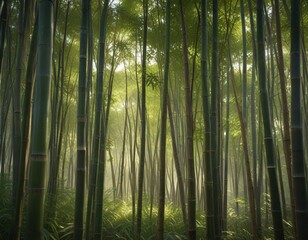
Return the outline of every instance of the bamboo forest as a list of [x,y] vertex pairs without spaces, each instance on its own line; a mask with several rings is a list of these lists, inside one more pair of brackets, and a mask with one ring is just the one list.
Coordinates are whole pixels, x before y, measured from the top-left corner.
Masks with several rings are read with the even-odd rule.
[[261,240],[308,239],[308,147],[308,83],[308,0],[28,0],[0,0],[0,240],[103,240],[107,239],[150,240],[193,240],[197,239],[220,240]]

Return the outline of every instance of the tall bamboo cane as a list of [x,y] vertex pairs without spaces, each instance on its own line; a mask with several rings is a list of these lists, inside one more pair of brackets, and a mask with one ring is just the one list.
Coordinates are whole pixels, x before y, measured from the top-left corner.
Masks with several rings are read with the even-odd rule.
[[170,56],[170,0],[166,0],[166,36],[165,43],[166,41],[165,52],[165,61],[164,76],[163,93],[161,107],[162,108],[161,113],[161,123],[160,156],[160,170],[159,168],[160,174],[159,196],[158,211],[157,234],[157,239],[164,240],[164,219],[165,199],[166,171],[165,162],[166,156],[165,158],[166,150],[166,134],[167,112],[168,85],[169,64]]
[[39,240],[43,239],[43,228],[44,202],[46,183],[47,146],[46,142],[47,132],[47,125],[48,103],[50,89],[51,69],[51,62],[53,42],[53,0],[42,0],[39,2],[38,43],[38,59],[34,101],[33,112],[33,116],[31,140],[31,145],[30,168],[28,194],[29,194],[28,203],[27,234],[27,239],[35,240]]
[[77,122],[77,158],[76,181],[75,208],[74,221],[74,236],[75,240],[83,238],[84,199],[85,189],[85,168],[86,146],[86,138],[85,134],[86,130],[86,82],[87,74],[86,70],[87,64],[87,25],[88,15],[88,0],[82,0],[82,13],[81,17],[80,40],[80,55],[79,70],[78,93],[78,99]]
[[293,179],[294,187],[295,205],[296,229],[297,239],[302,240],[307,238],[308,231],[307,230],[308,215],[307,210],[306,191],[305,168],[303,145],[303,138],[302,123],[301,119],[302,115],[301,106],[301,72],[300,53],[301,49],[300,42],[300,0],[292,0],[291,7],[291,64],[290,68],[291,72],[291,128],[292,148],[293,170]]
[[271,200],[271,206],[274,229],[275,239],[284,239],[284,235],[282,221],[281,203],[280,200],[279,190],[276,172],[275,155],[275,149],[273,139],[272,127],[272,122],[270,114],[268,93],[267,86],[266,70],[265,53],[264,27],[263,4],[263,0],[257,0],[257,42],[258,60],[257,58],[258,66],[259,80],[260,96],[262,112],[263,119],[264,133],[264,139],[266,151],[267,163],[267,167],[269,180],[269,184]]

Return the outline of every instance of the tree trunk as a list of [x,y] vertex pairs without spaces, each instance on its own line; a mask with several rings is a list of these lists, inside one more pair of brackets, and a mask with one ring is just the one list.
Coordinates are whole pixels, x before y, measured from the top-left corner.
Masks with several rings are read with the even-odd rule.
[[95,202],[95,218],[94,222],[95,226],[94,231],[95,229],[94,235],[95,239],[101,239],[102,235],[102,220],[103,200],[104,182],[105,168],[105,164],[106,152],[105,154],[106,146],[106,136],[107,126],[105,125],[106,119],[104,108],[104,97],[103,92],[104,80],[105,56],[106,40],[107,22],[108,8],[109,0],[105,0],[104,3],[101,17],[100,22],[99,50],[98,69],[97,80],[97,84],[99,93],[97,92],[100,96],[100,102],[97,101],[96,104],[100,109],[96,113],[101,115],[95,120],[99,120],[99,122],[94,124],[100,124],[100,130],[98,133],[100,136],[100,141],[97,142],[99,151],[97,153],[99,158],[98,161],[97,172]]
[[[253,184],[250,167],[249,151],[248,147],[247,132],[247,126],[246,128],[244,117],[242,112],[238,101],[235,82],[234,75],[234,71],[231,60],[230,47],[229,43],[228,45],[229,53],[229,59],[231,70],[231,80],[235,99],[237,111],[239,116],[241,130],[242,142],[243,146],[244,156],[246,171],[246,177],[248,193],[249,201],[250,213],[251,227],[252,231],[253,239],[261,239],[260,235],[257,230],[256,217],[256,210],[254,192]],[[244,174],[244,168],[243,170],[243,176]]]
[[141,239],[141,235],[142,213],[142,199],[144,180],[144,172],[145,158],[146,126],[146,73],[147,41],[147,37],[148,5],[148,0],[143,0],[143,37],[142,60],[142,74],[141,107],[141,138],[139,167],[138,178],[138,188],[137,211],[136,234],[137,240]]
[[125,117],[124,124],[124,128],[122,146],[121,162],[120,173],[120,191],[119,189],[120,194],[120,198],[123,199],[123,187],[124,169],[125,154],[126,142],[127,127],[128,117],[128,92],[127,88],[128,86],[127,79],[127,75],[126,66],[125,68],[125,114],[124,119]]
[[182,0],[179,0],[180,6],[181,25],[182,31],[182,46],[183,50],[184,72],[185,100],[185,107],[186,129],[186,156],[188,185],[187,190],[187,223],[188,227],[187,232],[188,239],[191,240],[196,239],[196,200],[195,177],[194,157],[193,133],[193,119],[192,106],[191,89],[191,85],[189,75],[189,67],[187,37],[185,20],[184,11]]
[[170,0],[166,0],[166,37],[165,42],[166,40],[165,50],[164,79],[161,106],[161,126],[160,131],[161,129],[160,138],[161,136],[160,143],[160,153],[159,160],[160,158],[159,173],[159,194],[158,209],[157,232],[157,239],[162,240],[164,239],[164,216],[165,202],[166,174],[166,132],[167,117],[168,85],[169,66],[170,52]]
[[207,220],[206,218],[207,232],[207,239],[214,239],[215,235],[215,231],[214,226],[215,226],[214,215],[213,180],[213,168],[211,159],[211,155],[210,148],[211,150],[210,139],[210,105],[209,101],[208,78],[208,36],[207,9],[207,0],[202,0],[201,5],[201,34],[202,38],[201,49],[201,63],[202,85],[202,94],[203,110],[204,132],[204,148],[203,153],[205,172],[205,179],[206,201],[206,212]]
[[49,173],[47,193],[47,202],[48,218],[53,219],[55,216],[55,211],[57,199],[58,180],[59,170],[59,152],[61,151],[61,147],[63,132],[62,134],[64,124],[65,123],[61,122],[60,116],[64,116],[62,102],[63,104],[64,87],[64,81],[65,65],[64,60],[67,35],[68,17],[70,6],[70,1],[68,1],[65,13],[64,29],[63,38],[60,49],[58,68],[57,77],[54,73],[55,86],[54,84],[54,93],[52,113],[50,141],[49,152],[50,150],[50,156]]
[[28,196],[28,202],[27,235],[27,239],[39,240],[43,239],[43,226],[44,206],[46,166],[47,164],[47,146],[46,142],[47,134],[47,114],[49,93],[51,74],[51,61],[53,42],[52,43],[53,35],[53,1],[47,0],[43,0],[39,2],[38,41],[38,60],[36,82],[35,97],[33,109],[33,125],[31,137],[31,149],[29,181]]
[[16,77],[13,86],[13,113],[14,111],[13,118],[13,202],[16,206],[16,200],[18,188],[19,180],[18,182],[21,162],[22,141],[21,116],[22,111],[21,98],[21,80],[23,76],[23,67],[25,59],[26,53],[26,46],[28,46],[28,42],[30,25],[30,15],[32,12],[31,6],[34,7],[29,1],[27,2],[20,0],[19,3],[18,29],[17,61],[16,66]]
[[242,29],[242,34],[243,54],[243,70],[242,77],[243,75],[242,88],[242,111],[244,123],[244,124],[246,128],[247,122],[247,56],[246,37],[246,30],[244,6],[244,0],[240,0],[241,17]]
[[2,71],[3,53],[4,55],[5,38],[7,30],[7,26],[8,10],[8,1],[4,1],[2,6],[2,10],[0,16],[0,72],[3,77]]
[[282,220],[281,205],[279,190],[276,172],[275,155],[275,151],[271,128],[272,122],[270,115],[269,106],[269,102],[267,86],[266,71],[265,53],[264,34],[264,30],[263,26],[265,22],[264,23],[263,8],[263,0],[257,0],[257,31],[258,53],[258,65],[260,96],[262,112],[264,129],[264,142],[266,147],[267,165],[269,181],[271,201],[271,207],[273,220],[275,239],[284,239],[284,236]]
[[217,104],[218,97],[217,92],[218,94],[218,80],[219,82],[218,75],[218,0],[213,0],[213,5],[212,9],[213,15],[212,38],[213,38],[212,55],[211,81],[211,111],[210,115],[211,119],[210,118],[211,126],[211,158],[213,182],[214,189],[213,187],[214,209],[214,219],[215,239],[221,239],[221,227],[219,215],[221,204],[218,200],[220,186],[218,186],[218,180],[219,176],[218,167],[219,164],[217,144],[217,110],[218,102]]
[[28,154],[30,142],[29,141],[31,125],[32,106],[33,90],[33,79],[35,76],[36,59],[37,51],[37,29],[38,19],[36,15],[36,20],[33,32],[28,62],[26,77],[26,84],[24,101],[23,110],[22,133],[22,137],[21,156],[20,168],[18,180],[18,186],[16,200],[14,222],[12,229],[13,239],[19,239],[20,237],[21,224],[23,205],[25,172],[28,159]]
[[[105,141],[101,137],[101,133],[103,132],[105,127],[101,120],[103,113],[103,82],[105,59],[105,44],[107,20],[107,13],[109,0],[105,0],[100,20],[99,47],[98,65],[96,89],[95,111],[93,143],[92,153],[92,157],[90,173],[90,178],[91,176],[87,204],[86,229],[86,239],[89,239],[90,235],[90,230],[94,229],[94,224],[96,227],[95,237],[100,237],[101,233],[101,218],[99,219],[98,215],[102,216],[101,215],[101,211],[98,209],[94,209],[97,201],[96,196],[96,189],[98,182],[98,175],[103,166],[101,165],[101,161],[99,161],[101,141]],[[96,213],[97,220],[94,223],[92,218],[94,213]],[[102,185],[102,182],[98,183]],[[105,133],[103,135],[105,138]],[[103,205],[100,205],[99,208]]]
[[84,202],[85,194],[85,161],[87,152],[86,145],[86,140],[87,136],[85,135],[86,131],[86,95],[87,61],[87,52],[88,26],[87,22],[88,18],[88,0],[83,0],[82,2],[80,35],[79,66],[78,93],[77,126],[77,157],[76,180],[75,205],[74,220],[74,239],[83,239]]
[[169,93],[168,95],[168,99],[167,104],[170,128],[171,133],[172,149],[173,153],[174,165],[176,170],[178,186],[179,190],[180,199],[183,221],[186,226],[187,223],[187,216],[185,200],[185,195],[183,179],[183,175],[181,170],[176,141],[175,130],[174,123],[169,96]]
[[229,61],[227,61],[227,91],[227,100],[226,105],[227,103],[226,110],[226,124],[225,122],[226,127],[225,132],[226,132],[225,137],[225,146],[224,165],[224,169],[223,173],[224,173],[223,191],[223,196],[224,196],[223,200],[223,204],[222,229],[223,231],[227,231],[227,221],[228,201],[228,170],[229,162],[228,164],[229,158],[229,131],[230,119],[229,121],[230,115],[230,76],[229,65]]
[[290,68],[291,74],[291,126],[292,148],[293,170],[293,178],[294,188],[295,204],[296,226],[296,233],[297,239],[301,240],[307,238],[308,231],[307,230],[307,226],[308,218],[306,186],[305,167],[303,144],[302,116],[301,105],[302,100],[301,97],[301,78],[300,43],[301,39],[300,37],[301,33],[300,26],[300,6],[301,8],[300,0],[293,0],[291,3],[291,54],[290,52],[291,62]]

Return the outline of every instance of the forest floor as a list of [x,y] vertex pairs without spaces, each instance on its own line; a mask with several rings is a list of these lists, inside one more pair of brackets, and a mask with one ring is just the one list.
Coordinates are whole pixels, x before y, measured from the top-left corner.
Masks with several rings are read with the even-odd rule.
[[[121,239],[134,240],[134,231],[131,199],[119,200],[114,201],[111,192],[106,192],[103,207],[103,239],[111,239],[109,240]],[[54,219],[46,221],[44,231],[45,239],[58,240],[69,240],[73,238],[74,199],[75,195],[73,191],[69,189],[63,189],[58,191],[56,213]],[[223,232],[223,239],[251,239],[250,228],[250,221],[247,214],[248,209],[243,200],[238,200],[240,210],[239,214],[235,212],[235,199],[229,202],[227,226],[228,231]],[[181,209],[173,204],[168,202],[165,209],[165,240],[177,240],[186,239],[182,217]],[[0,240],[7,240],[12,221],[11,192],[11,182],[0,183]],[[142,239],[149,240],[156,239],[156,231],[157,207],[154,205],[151,211],[150,200],[145,197],[143,206],[142,229]],[[269,209],[262,210],[263,224],[262,228],[264,239],[274,239],[272,225],[270,221]],[[204,212],[197,210],[197,239],[205,239],[206,232],[205,223],[206,221]],[[292,226],[286,221],[284,221],[286,239],[293,239],[292,234]],[[22,228],[22,236],[24,230]]]

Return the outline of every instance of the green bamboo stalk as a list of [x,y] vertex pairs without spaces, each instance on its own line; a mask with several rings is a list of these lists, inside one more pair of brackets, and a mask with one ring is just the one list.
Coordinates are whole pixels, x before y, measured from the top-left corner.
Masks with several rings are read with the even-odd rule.
[[38,17],[37,15],[32,36],[30,50],[26,75],[26,84],[24,101],[23,110],[22,133],[22,143],[20,168],[18,182],[18,186],[16,198],[16,204],[15,209],[14,222],[12,228],[12,239],[19,239],[20,237],[21,224],[23,204],[24,192],[24,185],[26,165],[28,161],[28,150],[30,143],[29,141],[31,124],[30,123],[31,116],[32,112],[32,108],[33,84],[33,80],[35,76],[36,59],[37,51],[37,45]]
[[[256,124],[256,114],[255,87],[255,83],[257,71],[256,64],[257,66],[257,52],[255,32],[255,28],[254,19],[251,0],[248,0],[248,7],[250,23],[251,34],[253,49],[253,63],[252,67],[251,88],[251,97],[250,101],[251,105],[251,136],[252,150],[253,172],[254,188],[255,192],[256,204],[256,222],[258,230],[258,234],[262,237],[261,217],[260,196],[260,190],[258,182],[257,165],[259,165],[259,169],[263,170],[262,169],[262,161],[259,159],[257,163],[257,149],[258,143],[257,145]],[[261,178],[261,176],[258,177]]]
[[224,178],[223,187],[223,206],[222,225],[222,229],[223,231],[227,231],[227,225],[228,205],[228,185],[229,179],[228,181],[229,163],[229,142],[230,136],[229,138],[230,126],[230,86],[229,67],[227,63],[227,87],[226,91],[227,91],[226,95],[227,93],[226,120],[226,131],[225,139],[224,160],[224,168],[223,175],[224,173],[223,180]]
[[87,85],[86,104],[86,144],[87,152],[85,161],[86,161],[86,175],[85,177],[86,185],[87,189],[89,185],[89,181],[90,167],[89,161],[91,154],[91,150],[92,128],[92,120],[91,115],[94,111],[93,112],[92,110],[90,115],[90,93],[92,90],[92,78],[93,72],[92,74],[93,64],[93,39],[92,18],[92,6],[91,1],[88,1],[88,5],[87,34],[88,39],[87,40],[87,50],[88,48],[87,57],[87,70],[88,68],[87,74],[86,87]]
[[275,9],[276,27],[277,49],[278,51],[277,64],[280,82],[281,98],[282,102],[283,120],[283,142],[285,158],[287,173],[290,192],[291,206],[292,218],[293,226],[296,226],[295,211],[295,203],[293,186],[292,175],[292,169],[291,171],[292,166],[291,145],[290,129],[289,116],[288,104],[286,88],[286,79],[284,71],[284,62],[282,46],[281,26],[280,19],[280,5],[279,0],[275,0]]
[[[127,78],[127,73],[126,66],[125,69],[125,114],[124,119],[125,117],[124,125],[124,129],[122,145],[121,162],[120,174],[119,179],[120,188],[119,192],[120,194],[120,198],[123,199],[123,188],[124,170],[124,166],[126,143],[127,128],[128,120],[128,85],[127,81],[128,77]],[[124,65],[125,66],[125,62]],[[111,96],[110,94],[109,96]]]
[[206,199],[207,233],[207,239],[213,239],[215,235],[214,224],[214,213],[213,184],[213,178],[212,171],[213,173],[212,163],[210,159],[210,109],[208,85],[208,35],[207,12],[207,0],[201,0],[201,35],[202,39],[201,46],[201,63],[202,85],[202,94],[203,108],[204,132],[204,147],[203,154],[205,170]]
[[50,86],[51,72],[51,61],[53,42],[53,1],[49,0],[42,0],[39,2],[38,39],[38,47],[37,70],[33,111],[31,142],[30,171],[29,175],[28,200],[28,212],[26,233],[28,234],[26,239],[39,240],[43,239],[43,227],[44,205],[46,182],[47,147],[46,141],[47,135],[47,123],[48,103]]
[[244,0],[240,0],[241,17],[242,31],[242,36],[243,56],[243,62],[242,67],[243,65],[242,76],[243,77],[242,84],[242,110],[243,118],[245,126],[247,125],[247,56],[246,37],[246,30],[245,15]]
[[[104,124],[101,124],[102,119],[103,99],[103,80],[104,72],[105,50],[106,27],[107,25],[107,13],[109,0],[105,0],[100,20],[99,52],[98,61],[98,70],[96,88],[96,97],[94,127],[93,143],[92,154],[92,165],[90,171],[90,183],[87,204],[86,234],[86,238],[88,239],[90,232],[90,228],[96,227],[94,235],[99,236],[101,233],[101,229],[97,226],[101,226],[101,220],[98,215],[102,216],[101,215],[101,210],[97,209],[94,210],[96,204],[98,200],[94,198],[97,196],[96,183],[103,184],[98,182],[98,174],[102,171],[99,160],[101,141],[104,139],[101,139],[101,134],[105,127]],[[93,213],[97,213],[95,216],[96,220],[92,219],[91,220]],[[105,136],[105,134],[102,135]]]
[[215,238],[220,240],[221,236],[221,229],[219,215],[221,204],[218,200],[220,186],[218,186],[219,180],[218,182],[219,175],[218,177],[219,172],[218,167],[219,164],[217,144],[217,137],[219,137],[217,134],[217,122],[218,88],[218,0],[213,0],[212,13],[213,11],[212,39],[213,37],[212,50],[212,54],[211,77],[211,105],[210,109],[211,139],[210,137],[211,145],[211,158],[213,182],[214,215],[214,220]]
[[271,207],[275,239],[280,240],[284,239],[284,234],[282,222],[281,202],[280,200],[279,189],[276,172],[275,155],[275,149],[273,140],[272,125],[272,120],[270,114],[268,92],[267,88],[266,67],[265,56],[264,31],[263,0],[257,0],[257,44],[258,60],[257,58],[258,65],[260,96],[263,120],[264,130],[264,141],[266,149],[267,164],[267,168],[268,172],[270,193],[271,199]]
[[302,240],[306,239],[308,234],[307,225],[308,219],[306,185],[305,168],[305,164],[303,146],[302,111],[301,104],[302,106],[301,71],[301,62],[300,58],[301,46],[300,12],[301,2],[300,0],[293,0],[291,3],[291,59],[290,67],[291,75],[291,135],[292,141],[293,177],[294,189],[295,203],[296,231],[297,239]]
[[161,126],[160,131],[161,129],[160,138],[161,136],[160,145],[160,160],[159,171],[160,175],[159,180],[159,196],[158,209],[157,232],[157,239],[162,240],[164,239],[164,217],[165,203],[166,173],[166,168],[165,164],[166,158],[166,128],[167,118],[168,84],[170,54],[170,0],[166,0],[166,24],[165,55],[165,59],[164,78],[161,107]]
[[[65,15],[63,35],[63,38],[60,49],[60,53],[58,58],[58,62],[57,77],[54,73],[54,78],[55,82],[53,92],[52,105],[51,130],[49,145],[50,162],[49,167],[49,175],[47,189],[47,200],[46,209],[48,209],[47,214],[47,218],[51,221],[55,218],[55,210],[57,202],[58,177],[59,173],[59,166],[60,156],[62,145],[62,141],[64,122],[60,119],[64,119],[63,106],[64,82],[65,64],[65,60],[64,60],[67,35],[68,21],[68,16],[71,2],[68,0]],[[55,67],[53,71],[56,71]]]
[[84,209],[85,187],[85,160],[87,152],[86,145],[86,89],[87,67],[87,46],[88,8],[88,1],[92,0],[82,0],[82,8],[80,34],[80,46],[79,69],[78,92],[78,96],[77,123],[77,157],[76,180],[75,205],[74,222],[74,240],[83,239],[83,229]]
[[0,22],[0,72],[1,74],[2,67],[3,57],[5,42],[5,38],[7,30],[6,31],[7,25],[7,20],[8,10],[8,6],[7,2],[9,1],[4,1],[1,7]]
[[[94,120],[100,120],[100,122],[94,124],[100,124],[100,131],[97,133],[100,134],[100,142],[96,142],[101,146],[98,146],[99,151],[97,153],[99,157],[97,169],[96,189],[95,210],[94,231],[95,229],[94,235],[95,239],[101,239],[102,235],[102,217],[103,201],[104,181],[105,163],[106,135],[106,131],[104,105],[103,89],[104,83],[105,58],[106,38],[107,20],[108,8],[109,0],[105,0],[102,11],[100,22],[99,50],[98,68],[97,81],[97,93],[101,99],[100,99],[99,103],[97,100],[96,104],[99,107],[101,116]],[[97,115],[100,112],[96,112]]]
[[[5,150],[6,149],[2,148],[5,143],[4,137],[5,133],[4,132],[5,128],[6,116],[7,115],[5,109],[9,107],[5,107],[5,96],[8,88],[6,87],[8,82],[8,78],[5,82],[3,78],[4,75],[2,71],[3,60],[5,45],[9,50],[10,48],[10,44],[6,42],[8,16],[8,1],[4,1],[1,5],[0,24],[0,77],[0,83],[1,81],[0,87],[2,91],[1,92],[1,96],[3,100],[1,106],[0,132],[0,148],[1,170],[1,176],[3,179],[4,173],[4,166],[5,161],[4,154]],[[11,60],[8,56],[7,61]]]
[[13,101],[13,113],[14,111],[13,118],[13,203],[16,204],[17,193],[18,189],[18,182],[20,166],[21,158],[21,141],[22,137],[21,120],[21,80],[24,69],[23,68],[25,57],[26,36],[28,31],[29,7],[24,1],[20,0],[19,2],[18,31],[17,56],[16,71],[16,75],[15,80],[13,84],[13,92],[14,96]]
[[146,68],[147,46],[147,36],[148,8],[148,0],[143,0],[143,38],[142,69],[142,73],[141,106],[141,135],[140,154],[140,158],[138,176],[138,186],[137,211],[136,232],[136,236],[138,240],[141,238],[142,211],[142,197],[143,193],[144,175],[145,154],[146,126],[146,81],[145,83],[146,77]]
[[245,171],[246,169],[246,176],[248,195],[251,225],[252,234],[252,238],[255,239],[261,239],[261,236],[258,235],[258,233],[256,221],[256,207],[254,193],[255,195],[253,184],[251,172],[248,144],[247,135],[247,127],[245,124],[243,113],[241,110],[237,95],[235,80],[234,73],[234,69],[232,63],[231,55],[230,50],[230,44],[228,39],[229,58],[228,60],[230,64],[231,72],[231,80],[235,101],[237,110],[240,122],[242,141],[244,156],[245,170],[243,168],[243,176],[245,176]]
[[4,179],[5,168],[6,154],[6,133],[7,135],[6,126],[8,121],[8,114],[10,109],[10,105],[12,98],[11,99],[12,90],[11,92],[12,83],[10,67],[6,67],[11,65],[11,55],[12,57],[11,42],[11,37],[12,36],[8,35],[7,46],[8,51],[7,52],[7,56],[5,60],[3,66],[5,70],[6,68],[5,74],[1,73],[1,77],[4,76],[1,80],[0,86],[1,92],[0,90],[1,100],[1,108],[0,129],[0,149],[1,171],[1,179]]
[[174,162],[174,164],[176,172],[178,185],[179,189],[179,193],[182,213],[183,219],[185,226],[187,225],[187,216],[185,200],[185,196],[183,175],[181,169],[177,145],[176,140],[176,136],[172,112],[170,100],[169,98],[170,94],[168,94],[167,102],[167,106],[169,119],[170,128],[171,136],[172,147]]
[[187,178],[188,178],[187,185],[187,236],[189,240],[196,239],[196,195],[194,157],[193,127],[193,112],[192,108],[191,85],[189,75],[188,45],[187,42],[187,35],[184,11],[182,0],[179,0],[181,21],[182,35],[183,63],[184,61],[184,87],[185,103],[186,137],[186,147]]

